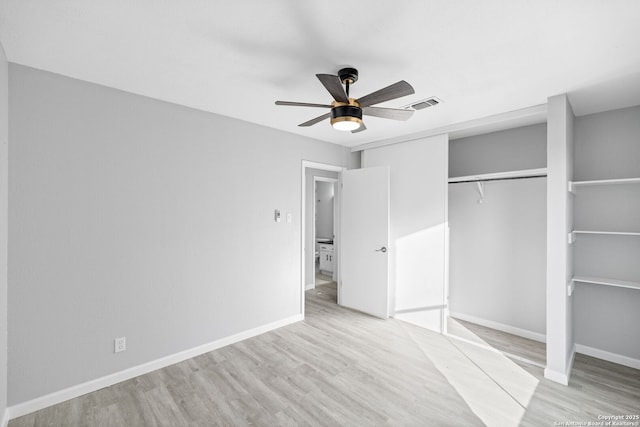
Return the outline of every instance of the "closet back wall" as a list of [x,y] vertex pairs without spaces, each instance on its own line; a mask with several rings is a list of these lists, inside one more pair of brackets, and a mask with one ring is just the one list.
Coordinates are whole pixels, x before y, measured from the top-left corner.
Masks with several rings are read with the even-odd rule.
[[[484,201],[474,183],[449,183],[450,271],[449,301],[451,316],[541,340],[545,334],[546,302],[546,177],[484,182]],[[535,125],[450,141],[449,151],[450,177],[539,168],[546,167],[546,124]]]

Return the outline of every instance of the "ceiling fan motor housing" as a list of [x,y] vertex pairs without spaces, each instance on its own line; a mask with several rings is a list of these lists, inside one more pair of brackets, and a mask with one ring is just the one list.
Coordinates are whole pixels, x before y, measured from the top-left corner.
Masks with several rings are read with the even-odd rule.
[[331,111],[331,115],[332,119],[348,116],[360,119],[362,119],[362,110],[360,107],[352,105],[342,105],[334,107]]
[[331,126],[336,127],[336,123],[345,122],[351,122],[356,124],[350,126],[345,123],[340,127],[345,129],[357,128],[362,125],[362,109],[354,99],[350,99],[348,104],[334,102],[334,106],[331,110]]

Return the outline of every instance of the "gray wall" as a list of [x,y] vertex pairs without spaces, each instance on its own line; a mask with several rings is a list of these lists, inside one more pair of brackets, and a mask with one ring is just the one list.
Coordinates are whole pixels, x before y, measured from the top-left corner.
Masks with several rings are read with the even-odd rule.
[[363,156],[363,167],[390,166],[390,219],[389,272],[391,292],[390,311],[394,317],[438,332],[442,331],[445,296],[447,182],[447,150],[448,140],[446,134],[433,137],[365,150]]
[[575,138],[576,142],[574,164],[574,180],[608,179],[630,177],[640,177],[640,113],[640,106],[633,107],[580,117],[575,120]]
[[[575,180],[586,180],[640,177],[640,106],[580,117],[575,120]],[[574,327],[576,344],[586,346],[635,359],[640,359],[640,291],[586,284],[577,284],[574,295]],[[582,187],[576,190],[574,220],[576,229],[640,232],[640,184],[616,186]],[[574,246],[574,269],[576,275],[605,277],[640,282],[640,236],[590,236],[578,235]]]
[[315,243],[313,240],[313,224],[314,226],[313,210],[315,201],[314,192],[314,183],[313,178],[314,176],[334,178],[337,179],[339,175],[335,172],[311,168],[307,168],[305,177],[306,183],[306,202],[305,233],[305,284],[306,288],[312,288],[314,283],[315,267],[315,259],[313,254],[315,253]]
[[0,45],[0,423],[2,423],[7,405],[7,252],[8,248],[7,235],[8,207],[8,104],[8,65],[2,45]]
[[[450,272],[449,279],[449,302],[452,315],[464,315],[539,334],[545,334],[546,299],[546,178],[526,179],[484,182],[485,201],[478,203],[480,196],[475,183],[449,183]],[[449,143],[450,176],[460,176],[546,167],[546,123],[455,140]]]
[[316,224],[316,238],[327,238],[332,239],[334,236],[334,187],[335,183],[319,181],[316,184],[316,216],[315,220]]
[[[300,313],[301,290],[300,273],[301,159],[346,166],[353,157],[346,148],[12,64],[9,95],[10,142],[9,179],[9,404],[15,404]],[[127,352],[113,354],[113,338],[127,336]],[[293,213],[293,223],[273,221],[273,209]]]
[[452,140],[449,145],[449,176],[452,177],[519,170],[542,168],[546,166],[546,144],[541,144],[540,141],[546,141],[546,123],[540,124]]

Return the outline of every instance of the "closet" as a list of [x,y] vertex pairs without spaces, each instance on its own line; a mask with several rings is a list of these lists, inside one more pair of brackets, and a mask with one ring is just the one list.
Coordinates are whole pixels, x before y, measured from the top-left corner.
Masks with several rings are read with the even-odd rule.
[[[546,330],[546,123],[497,132],[451,140],[449,144],[448,220],[450,237],[449,252],[449,311],[448,334],[477,341],[474,336],[477,332],[469,323],[543,342]],[[544,347],[540,346],[538,353],[540,363],[544,363]]]
[[640,368],[640,266],[640,106],[575,118],[574,126],[575,144],[573,181],[569,182],[568,189],[574,196],[573,231],[567,236],[573,255],[574,274],[569,289],[573,298],[573,328],[577,352]]
[[569,376],[573,351],[640,369],[640,204],[640,106],[628,108],[577,117],[568,123],[572,149],[567,158],[570,179],[560,183],[567,197],[567,235],[562,238],[567,250],[567,278],[552,283],[566,288],[564,306],[568,315],[566,325],[554,323],[546,327],[548,284],[545,240],[547,231],[546,178],[542,177],[546,167],[546,123],[449,141],[449,202],[450,256],[449,292],[450,334],[464,332],[468,338],[476,331],[468,325],[474,324],[539,341],[549,340],[550,332],[567,330],[554,336],[568,339],[566,353],[555,348],[551,370]]

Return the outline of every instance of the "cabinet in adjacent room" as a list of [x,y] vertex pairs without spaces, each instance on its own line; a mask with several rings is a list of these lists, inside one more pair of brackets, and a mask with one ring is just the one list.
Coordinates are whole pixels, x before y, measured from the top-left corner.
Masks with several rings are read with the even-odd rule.
[[330,244],[319,244],[320,264],[320,271],[323,273],[333,273],[334,267],[334,245]]

